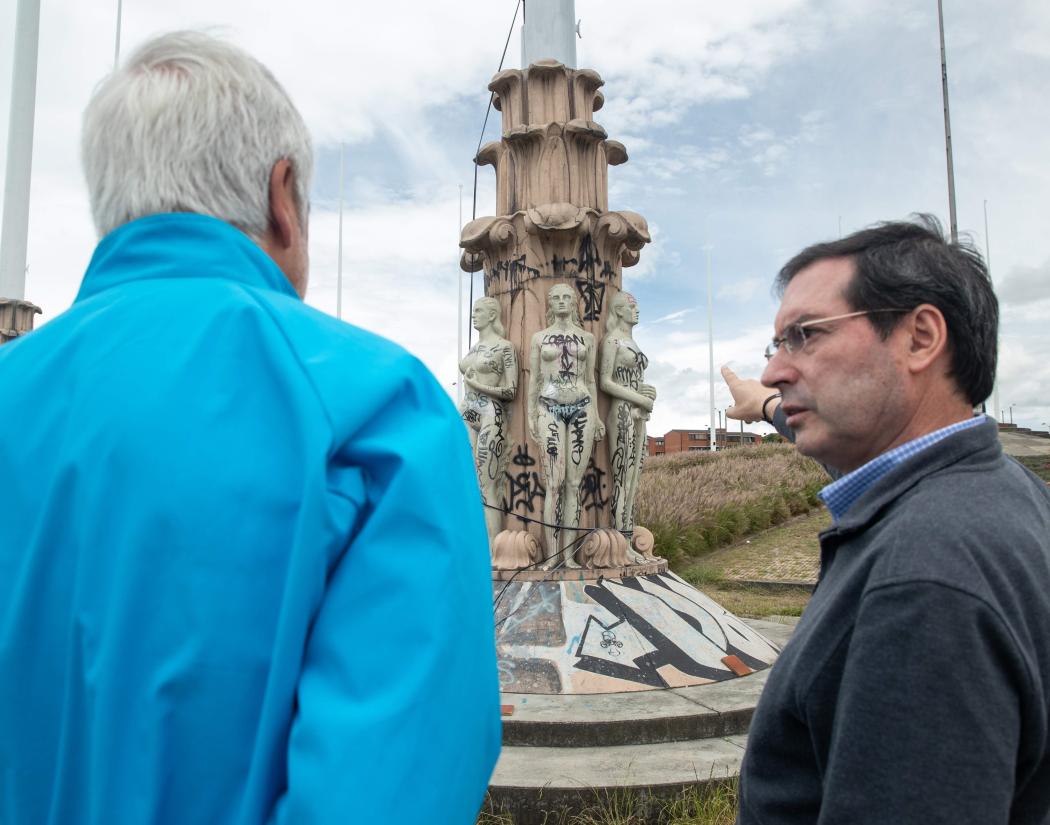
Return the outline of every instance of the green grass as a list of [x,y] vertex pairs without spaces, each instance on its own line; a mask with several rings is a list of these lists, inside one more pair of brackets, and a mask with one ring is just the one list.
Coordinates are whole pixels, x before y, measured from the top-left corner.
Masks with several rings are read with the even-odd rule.
[[[669,801],[658,802],[645,795],[629,791],[595,794],[595,801],[576,813],[550,812],[542,818],[544,825],[734,825],[737,811],[737,778],[733,778],[688,789]],[[515,825],[515,819],[509,814],[483,810],[477,821],[477,825]]]
[[1044,455],[1042,456],[1033,456],[1015,457],[1016,460],[1043,480],[1050,483],[1050,455]]

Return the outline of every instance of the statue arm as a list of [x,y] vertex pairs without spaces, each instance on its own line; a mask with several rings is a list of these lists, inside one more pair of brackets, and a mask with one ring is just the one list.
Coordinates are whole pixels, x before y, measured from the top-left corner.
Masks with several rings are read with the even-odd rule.
[[605,426],[598,413],[597,403],[598,399],[595,380],[596,362],[596,344],[594,336],[589,333],[585,333],[585,344],[587,348],[587,353],[585,367],[585,379],[589,395],[592,400],[596,426],[594,436],[595,441],[601,441],[605,435]]
[[517,364],[512,345],[507,340],[500,349],[500,354],[503,368],[497,384],[486,384],[473,378],[473,370],[467,370],[464,374],[464,383],[471,388],[478,392],[498,400],[509,401],[517,394]]
[[[643,409],[647,412],[652,412],[655,395],[655,390],[649,385],[643,384],[643,392],[638,392],[615,381],[613,375],[615,367],[616,351],[618,346],[617,340],[607,335],[603,341],[600,374],[600,387],[608,395],[628,402]],[[644,391],[649,390],[651,395]]]
[[530,367],[527,397],[526,422],[528,431],[533,440],[538,442],[537,411],[541,380],[540,369],[540,343],[542,339],[542,331],[535,334],[530,342],[529,363]]

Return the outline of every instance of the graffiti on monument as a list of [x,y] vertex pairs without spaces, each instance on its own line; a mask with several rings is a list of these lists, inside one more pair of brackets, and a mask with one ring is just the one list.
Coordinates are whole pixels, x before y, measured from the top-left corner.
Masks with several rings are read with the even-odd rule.
[[524,514],[533,514],[536,510],[536,499],[542,499],[545,494],[545,489],[535,468],[536,459],[530,456],[527,444],[516,446],[515,453],[511,460],[512,470],[506,472],[508,484],[509,500],[504,500],[504,509],[512,514],[519,511]]
[[[759,655],[775,654],[776,650],[766,645],[755,645],[757,636],[743,625],[715,615],[708,607],[674,587],[674,580],[666,574],[655,574],[635,579],[611,580],[601,579],[585,588],[587,595],[615,617],[615,621],[602,621],[594,615],[589,617],[576,652],[575,668],[652,687],[666,687],[667,683],[659,672],[660,667],[671,666],[690,677],[719,681],[733,676],[720,661],[726,655],[735,655],[755,671],[767,665]],[[697,633],[708,643],[699,651],[695,642]]]
[[593,280],[587,280],[577,279],[575,283],[582,302],[583,311],[582,320],[587,321],[594,321],[599,320],[602,311],[607,285],[603,282],[597,282]]
[[485,274],[485,294],[490,295],[502,289],[513,291],[519,290],[524,282],[539,277],[540,273],[539,269],[526,265],[526,256],[523,254],[516,258],[505,260],[497,260]]
[[583,508],[587,511],[604,508],[608,503],[608,498],[605,493],[606,485],[605,479],[606,473],[596,465],[592,456],[589,462],[581,484],[581,501]]

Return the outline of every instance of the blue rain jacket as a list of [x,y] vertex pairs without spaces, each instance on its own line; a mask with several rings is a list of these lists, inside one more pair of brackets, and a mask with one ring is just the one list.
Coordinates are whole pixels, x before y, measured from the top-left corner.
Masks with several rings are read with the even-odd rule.
[[272,260],[236,228],[206,216],[166,213],[131,222],[102,239],[72,308],[31,334],[0,348],[0,821],[3,825],[165,823],[473,823],[499,750],[500,724],[487,539],[466,431],[450,401],[422,364],[399,347],[305,306]]

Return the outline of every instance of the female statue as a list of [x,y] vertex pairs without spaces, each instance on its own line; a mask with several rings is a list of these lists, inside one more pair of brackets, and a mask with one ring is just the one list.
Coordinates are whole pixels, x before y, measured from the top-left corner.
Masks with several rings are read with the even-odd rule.
[[482,297],[475,302],[472,312],[472,324],[479,334],[478,341],[461,361],[459,367],[466,388],[460,410],[463,419],[468,426],[482,498],[485,505],[485,516],[490,542],[503,528],[502,498],[500,494],[509,458],[510,402],[517,393],[518,364],[512,344],[504,338],[505,332],[500,319],[500,306],[496,298]]
[[527,401],[528,432],[538,447],[546,485],[544,508],[547,567],[554,567],[563,559],[567,567],[579,567],[570,548],[577,536],[582,513],[581,484],[589,462],[594,442],[603,438],[605,428],[598,415],[594,372],[596,356],[594,336],[581,327],[575,295],[569,285],[557,284],[548,290],[546,328],[532,336],[530,347],[530,378]]
[[644,374],[648,361],[633,339],[633,328],[639,321],[639,309],[636,299],[628,293],[620,292],[612,298],[601,350],[600,387],[611,399],[606,425],[610,436],[608,443],[612,489],[610,499],[614,529],[626,532],[633,530],[633,509],[646,441],[646,423],[653,408],[656,393],[654,387],[643,382]]

